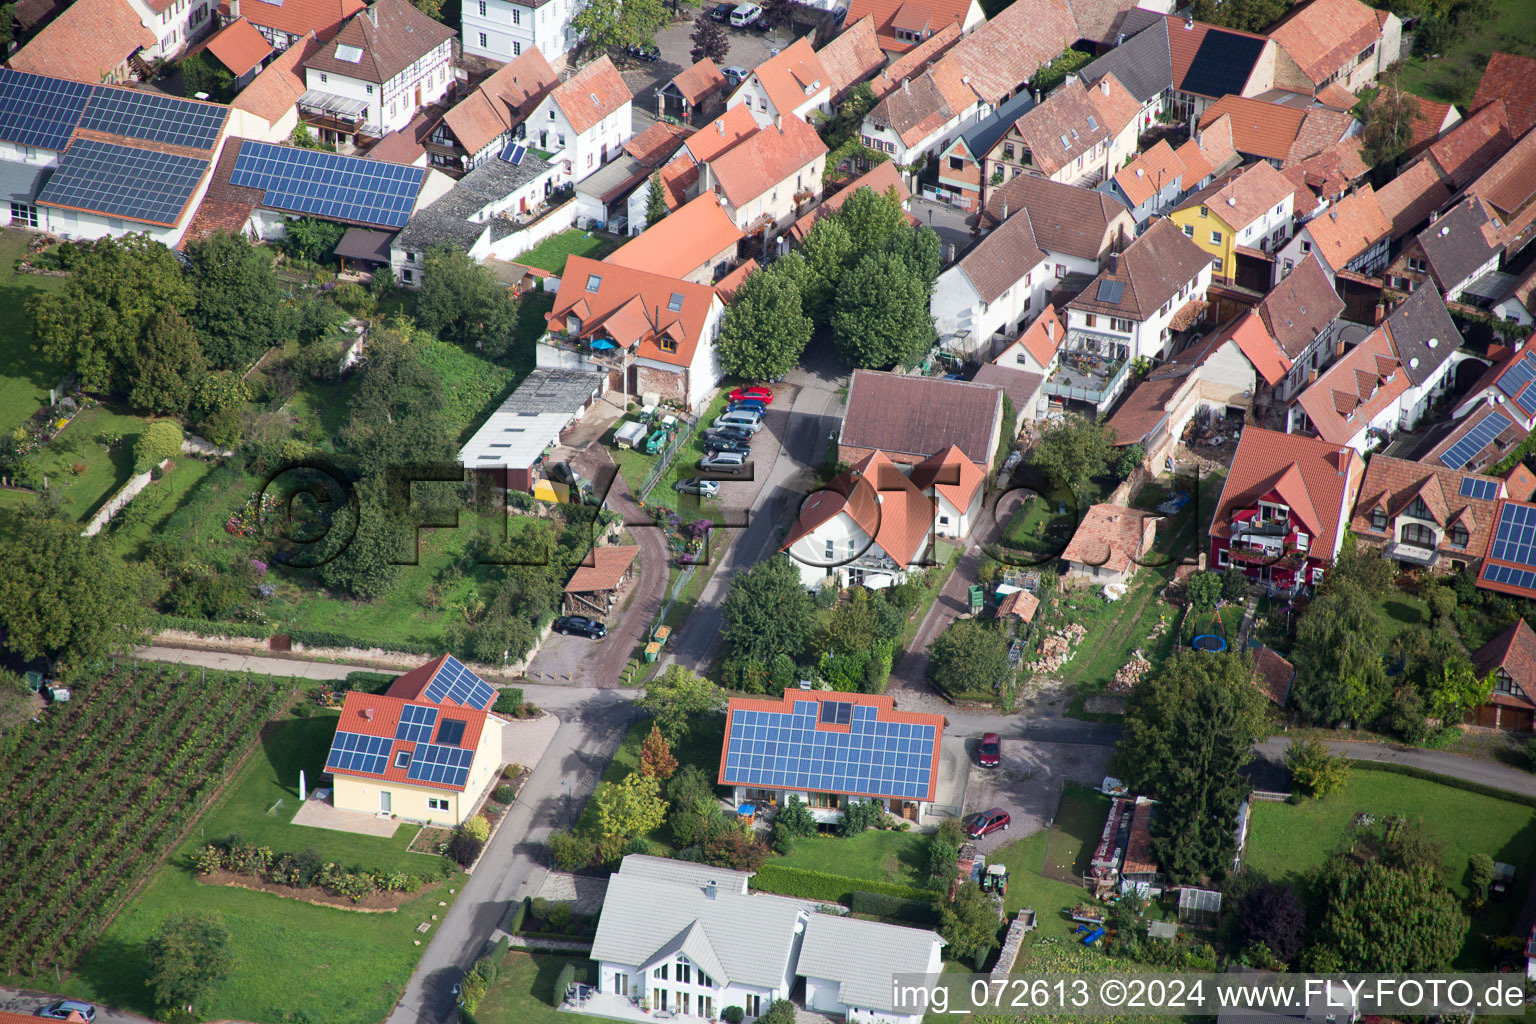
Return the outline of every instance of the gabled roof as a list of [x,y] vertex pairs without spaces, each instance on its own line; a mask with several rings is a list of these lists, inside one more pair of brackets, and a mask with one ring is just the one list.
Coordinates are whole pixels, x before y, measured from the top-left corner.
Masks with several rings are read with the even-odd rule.
[[1175,89],[1206,97],[1240,95],[1247,89],[1269,41],[1262,36],[1184,19],[1173,15],[1165,15],[1165,19],[1169,40]]
[[[266,0],[241,0],[241,15],[254,25],[273,29],[300,37],[312,32],[320,42],[332,39],[345,21],[365,8],[364,0],[283,0],[277,3]],[[220,16],[230,15],[229,0],[220,0],[216,8]]]
[[983,228],[995,226],[1021,210],[1028,211],[1037,245],[1044,250],[1096,260],[1117,241],[1111,235],[1111,222],[1129,212],[1118,199],[1099,191],[1061,183],[1033,175],[1020,175],[989,191],[982,217]]
[[[496,697],[495,688],[470,671],[450,654],[444,654],[396,678],[386,692],[386,696],[408,702],[485,711],[491,707]],[[439,687],[445,691],[439,695]]]
[[1366,428],[1372,418],[1404,392],[1412,384],[1385,333],[1379,329],[1328,367],[1316,381],[1302,392],[1298,400],[1320,438],[1334,444],[1345,444]]
[[1496,256],[1502,247],[1490,243],[1489,237],[1493,232],[1487,212],[1476,196],[1468,196],[1418,234],[1416,240],[1437,283],[1443,288],[1451,288]]
[[[1452,549],[1447,541],[1444,546],[1447,551],[1461,550],[1462,555],[1485,550],[1494,521],[1498,497],[1502,497],[1501,481],[1496,478],[1450,469],[1431,461],[1413,461],[1391,457],[1377,453],[1368,464],[1350,523],[1350,531],[1366,536],[1394,535],[1396,528],[1392,520],[1417,498],[1422,500],[1440,526],[1445,527],[1458,520],[1470,534],[1466,549]],[[1477,480],[1494,489],[1487,499],[1463,496],[1462,487],[1466,480]],[[1373,513],[1378,507],[1387,514],[1388,520],[1385,530],[1377,530],[1372,523]]]
[[1124,573],[1132,568],[1135,559],[1144,554],[1144,537],[1147,521],[1161,519],[1159,515],[1104,502],[1090,506],[1060,557],[1065,561],[1105,567],[1111,572]]
[[758,131],[758,124],[745,104],[732,107],[688,137],[685,146],[694,163],[703,163],[722,153]]
[[[783,116],[779,124],[765,126],[736,145],[710,160],[710,169],[726,200],[738,210],[794,177],[796,173],[827,153],[826,145],[814,130],[798,115]],[[820,183],[814,180],[806,184],[813,189]],[[707,129],[692,137],[708,133]]]
[[695,131],[690,127],[657,121],[643,131],[636,134],[624,143],[623,151],[647,168],[655,169],[680,152],[683,142]]
[[1159,17],[1155,24],[1125,40],[1083,68],[1080,73],[1083,81],[1091,84],[1108,74],[1114,74],[1138,101],[1144,103],[1170,89],[1173,84],[1173,70],[1169,36],[1169,22]]
[[1269,385],[1277,384],[1292,367],[1292,363],[1282,347],[1269,332],[1259,312],[1249,309],[1242,314],[1224,331]]
[[466,151],[473,155],[527,117],[540,102],[559,82],[559,77],[537,47],[531,47],[486,79],[471,93],[444,114],[443,121]]
[[1138,206],[1150,199],[1162,188],[1180,184],[1185,168],[1165,139],[1159,139],[1153,146],[1139,154],[1127,165],[1114,174],[1114,180],[1131,203]]
[[962,154],[974,161],[981,161],[1021,117],[1035,106],[1034,96],[1027,90],[1023,90],[995,109],[990,116],[983,118],[964,132],[946,148],[941,158]]
[[878,42],[873,17],[867,16],[851,24],[818,51],[817,56],[826,72],[833,104],[839,103],[855,85],[872,77],[885,64],[885,56]]
[[919,490],[927,491],[931,488],[954,507],[963,511],[968,508],[977,491],[985,482],[986,472],[955,446],[950,447],[918,463],[913,469],[910,479]]
[[1224,114],[1230,115],[1233,144],[1239,153],[1290,163],[1298,162],[1321,151],[1345,138],[1353,122],[1352,115],[1318,107],[1300,108],[1232,95],[1227,95],[1216,101],[1201,115],[1200,126],[1205,128]]
[[[708,323],[715,293],[711,287],[574,255],[568,261],[549,321],[561,326],[570,315],[581,320],[580,338],[601,337],[610,339],[624,349],[634,349],[639,356],[674,365],[689,366]],[[675,310],[668,308],[674,303],[681,307]]]
[[749,275],[758,269],[759,265],[755,259],[749,258],[739,265],[724,277],[715,283],[714,288],[717,294],[724,303],[729,304],[734,301],[736,293]]
[[671,79],[669,84],[690,104],[696,105],[727,86],[724,75],[712,60],[706,57],[679,73]]
[[1017,339],[1017,344],[1021,345],[1037,363],[1043,367],[1048,366],[1055,357],[1060,346],[1066,337],[1066,329],[1054,306],[1047,305],[1045,309]]
[[1295,359],[1344,311],[1345,305],[1331,284],[1322,266],[1314,256],[1308,255],[1281,281],[1259,305],[1258,311],[1269,333],[1280,346],[1289,362]]
[[1240,170],[1230,172],[1184,201],[1176,210],[1204,206],[1236,233],[1258,220],[1294,193],[1292,184],[1266,161],[1258,161]]
[[1501,667],[1529,699],[1536,697],[1536,634],[1524,619],[1520,618],[1471,655],[1480,675]]
[[1391,222],[1391,235],[1395,239],[1404,237],[1426,221],[1430,214],[1444,206],[1452,196],[1452,190],[1443,179],[1434,162],[1429,160],[1419,160],[1401,172],[1377,191],[1378,204]]
[[136,49],[155,46],[158,38],[143,22],[127,0],[77,0],[8,59],[8,64],[13,70],[95,84],[107,79]]
[[231,103],[231,108],[246,111],[271,123],[278,121],[296,105],[298,99],[307,89],[302,65],[320,46],[314,35],[310,34],[291,44],[289,48],[275,58]]
[[1517,252],[1529,241],[1532,222],[1536,219],[1536,131],[1528,132],[1484,172],[1467,186],[1466,191],[1482,200],[1490,209],[1496,219],[1492,226],[1498,242]]
[[1488,59],[1471,104],[1471,109],[1476,110],[1496,101],[1502,101],[1507,114],[1509,128],[1513,136],[1519,137],[1536,125],[1536,58],[1496,51]]
[[725,212],[714,192],[705,192],[654,224],[605,258],[604,263],[679,278],[691,273],[740,240],[742,232]]
[[243,17],[226,26],[207,39],[203,47],[237,78],[255,68],[272,53],[272,46],[248,20]]
[[871,81],[871,87],[877,99],[882,98],[892,90],[899,87],[903,80],[918,77],[941,58],[961,38],[962,34],[959,24],[949,24],[908,51],[897,56]]
[[[1022,139],[1036,165],[1047,175],[1052,175],[1111,136],[1114,129],[1100,119],[1098,110],[1089,93],[1079,81],[1068,82],[1038,105],[1033,107],[1015,122],[1012,132]],[[1114,82],[1113,76],[1104,78],[1105,83]]]
[[[1454,464],[1454,468],[1485,468],[1489,463],[1501,458],[1527,435],[1522,416],[1511,403],[1500,405],[1480,404],[1466,414],[1426,452],[1420,456],[1425,463]],[[1468,394],[1476,394],[1484,390],[1483,383],[1489,379],[1498,377],[1514,363],[1507,360],[1484,375]],[[1473,443],[1484,441],[1474,451],[1458,446],[1462,440],[1474,435]]]
[[1295,673],[1295,668],[1291,663],[1272,648],[1262,644],[1254,651],[1254,682],[1270,701],[1278,707],[1284,707]]
[[829,77],[818,56],[813,50],[808,36],[802,36],[756,67],[753,72],[779,116],[788,116],[822,90],[830,88]]
[[924,974],[940,963],[939,949],[946,943],[936,932],[820,913],[812,915],[807,925],[797,969],[799,975],[838,983],[837,1001],[847,1006],[899,1014],[907,1012],[897,1004],[890,976],[897,973]]
[[1187,383],[1187,373],[1174,376],[1165,376],[1155,380],[1148,378],[1136,385],[1118,406],[1108,421],[1108,425],[1114,432],[1116,446],[1125,446],[1144,442],[1166,419],[1177,396]]
[[[1411,125],[1411,137],[1409,147],[1405,155],[1409,157],[1416,156],[1444,132],[1448,131],[1460,121],[1461,115],[1453,104],[1435,101],[1420,97],[1415,97],[1419,110]],[[1382,102],[1379,95],[1378,103]]]
[[1185,188],[1193,187],[1204,178],[1241,162],[1233,141],[1232,120],[1230,115],[1221,115],[1197,130],[1194,137],[1180,146],[1175,153],[1185,169],[1183,180]]
[[1381,30],[1374,10],[1357,0],[1309,0],[1293,8],[1268,34],[1292,59],[1316,87],[1338,73],[1345,63],[1376,41]]
[[860,189],[868,187],[883,195],[894,187],[904,205],[912,196],[896,165],[887,160],[879,163],[832,195],[797,220],[790,230],[791,238],[802,242],[816,221],[835,212]]
[[[370,8],[354,16],[336,33],[334,41],[321,46],[305,63],[306,68],[379,84],[388,82],[455,35],[454,31],[424,14],[406,0],[376,0]],[[363,52],[357,61],[341,59],[341,46],[350,46]]]
[[1216,538],[1228,538],[1233,512],[1256,507],[1259,498],[1278,489],[1297,517],[1315,526],[1310,550],[1330,554],[1336,550],[1346,490],[1352,476],[1357,478],[1363,460],[1354,450],[1317,438],[1268,430],[1250,425],[1243,430],[1209,532]]
[[[422,775],[423,763],[444,764],[444,760],[426,761],[433,755],[422,747],[453,750],[463,763],[455,766],[472,772],[473,756],[489,716],[486,711],[454,704],[373,694],[349,690],[344,701],[325,770],[332,774],[465,793],[467,785],[440,771]],[[346,735],[368,737],[376,742],[367,745],[375,759],[366,760],[350,755],[359,749],[356,741],[346,740]],[[451,723],[462,723],[462,730],[440,731]],[[409,729],[413,721],[423,723],[418,731]],[[396,760],[406,753],[404,767]],[[363,770],[359,762],[373,768],[378,770]],[[417,777],[411,775],[414,765]]]
[[1519,501],[1529,501],[1536,490],[1536,474],[1522,462],[1518,462],[1504,475],[1504,484],[1510,498]]
[[1000,403],[997,388],[963,381],[858,369],[852,375],[840,438],[841,445],[925,458],[954,444],[977,464],[990,465]]
[[[1120,255],[1117,266],[1101,271],[1090,286],[1067,304],[1069,309],[1080,309],[1144,321],[1165,304],[1176,298],[1180,290],[1210,265],[1211,255],[1189,238],[1170,220],[1158,219]],[[1111,290],[1100,287],[1111,283],[1123,284],[1115,301],[1110,301]]]
[[592,548],[582,563],[578,565],[564,588],[565,592],[594,592],[612,590],[617,587],[633,563],[638,552],[638,547],[634,545],[616,546],[606,545]]
[[[1330,198],[1342,195],[1353,185],[1369,173],[1370,167],[1363,158],[1363,138],[1356,134],[1325,145],[1321,149],[1290,165],[1301,169],[1303,182]],[[1322,118],[1309,116],[1303,123],[1301,133],[1294,151],[1301,152],[1311,148],[1334,131],[1337,126]],[[1311,134],[1314,129],[1321,129],[1324,133],[1316,138]]]
[[1454,189],[1459,189],[1480,174],[1513,145],[1515,136],[1509,131],[1507,111],[1502,100],[1495,99],[1460,122],[1429,146],[1422,160],[1432,160]]
[[1026,275],[1046,260],[1045,255],[1036,245],[1027,209],[1011,217],[974,247],[955,265],[970,283],[984,303],[990,303],[1023,280]]
[[[845,22],[851,25],[867,17],[871,18],[882,49],[892,52],[905,52],[912,48],[913,43],[895,38],[895,30],[899,27],[935,33],[952,25],[958,30],[965,20],[972,0],[926,0],[921,14],[910,8],[908,0],[850,0]],[[923,23],[907,25],[909,21]],[[905,16],[897,18],[905,10]]]
[[561,111],[575,133],[580,134],[633,99],[632,94],[608,56],[605,54],[582,68],[550,93],[550,98]]
[[1391,224],[1376,199],[1374,191],[1368,184],[1364,189],[1349,195],[1302,227],[1313,240],[1315,252],[1336,272],[1345,268],[1350,261],[1362,255],[1390,234]]

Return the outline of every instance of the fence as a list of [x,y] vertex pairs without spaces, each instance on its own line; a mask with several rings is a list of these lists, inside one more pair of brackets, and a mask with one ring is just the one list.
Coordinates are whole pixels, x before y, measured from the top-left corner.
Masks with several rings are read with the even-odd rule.
[[636,501],[644,503],[655,485],[665,473],[674,457],[691,436],[697,426],[698,420],[684,415],[679,415],[680,427],[672,441],[657,458],[646,475],[635,497]]
[[969,196],[933,187],[925,187],[920,190],[920,198],[928,201],[945,204],[959,210],[972,211],[977,207],[975,201]]

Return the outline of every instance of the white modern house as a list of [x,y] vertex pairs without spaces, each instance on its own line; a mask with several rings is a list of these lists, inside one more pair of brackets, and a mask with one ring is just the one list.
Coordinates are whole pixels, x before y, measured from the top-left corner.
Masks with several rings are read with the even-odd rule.
[[525,139],[529,145],[550,155],[549,160],[557,169],[559,181],[579,181],[622,154],[624,144],[632,137],[632,94],[608,56],[604,55],[586,66],[548,93],[525,122]]
[[317,119],[322,136],[332,140],[357,134],[380,137],[405,127],[420,109],[445,97],[453,87],[452,30],[427,17],[405,0],[379,0],[346,23],[332,40],[323,44],[304,62],[306,91],[298,102],[301,113]]
[[898,1005],[890,978],[896,974],[940,974],[944,940],[932,931],[901,927],[829,914],[814,914],[808,919],[796,974],[805,979],[805,1008],[839,1017],[857,1024],[922,1024],[923,1006]]
[[818,589],[831,576],[842,586],[862,585],[875,590],[905,581],[909,568],[923,565],[931,546],[933,527],[933,503],[914,482],[882,452],[877,451],[855,463],[851,469],[808,497],[780,549],[795,560],[805,586]]
[[531,0],[521,3],[510,0],[464,0],[462,5],[461,32],[465,54],[506,62],[536,47],[549,58],[556,59],[570,51],[577,44],[577,35],[571,21],[585,5],[583,0]]
[[1036,243],[1028,210],[1019,210],[938,277],[929,303],[941,346],[968,355],[998,334],[1016,335],[1045,307],[1047,293],[1056,280],[1045,254]]

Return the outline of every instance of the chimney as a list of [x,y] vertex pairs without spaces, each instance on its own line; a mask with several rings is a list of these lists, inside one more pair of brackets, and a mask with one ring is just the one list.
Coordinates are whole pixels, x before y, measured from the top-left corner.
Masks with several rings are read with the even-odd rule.
[[1386,308],[1384,303],[1378,302],[1374,307],[1372,325],[1379,326],[1385,318],[1386,312]]
[[1004,197],[1001,210],[1001,221],[1006,221],[1008,214],[1008,200]]
[[1340,447],[1338,450],[1338,476],[1343,477],[1346,475],[1346,468],[1349,464],[1351,450],[1347,447]]
[[707,899],[714,900],[717,894],[717,884],[715,880],[710,880],[704,888],[704,892]]
[[1122,32],[1117,34],[1116,46],[1122,45],[1124,43],[1125,37],[1124,33]]
[[782,132],[782,115],[776,114],[774,118],[774,126],[777,131]]
[[1120,254],[1116,251],[1112,251],[1108,254],[1106,268],[1108,272],[1113,275],[1118,273],[1118,262]]
[[376,28],[377,26],[377,15],[376,4],[370,6],[366,9],[368,18],[371,24]]
[[1099,87],[1102,94],[1106,97],[1110,96],[1109,80],[1107,75],[1106,77],[1100,80]]
[[726,133],[724,131],[723,118],[715,122],[718,134],[722,136]]
[[903,94],[910,94],[909,83],[909,78],[903,78],[901,83]]
[[231,20],[237,20],[241,17],[240,8],[240,0],[230,0],[230,12]]

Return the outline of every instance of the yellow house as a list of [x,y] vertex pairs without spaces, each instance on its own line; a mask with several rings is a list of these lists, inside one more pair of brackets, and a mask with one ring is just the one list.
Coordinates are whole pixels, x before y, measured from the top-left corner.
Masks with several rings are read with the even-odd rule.
[[325,767],[333,779],[333,801],[335,808],[451,826],[461,824],[475,810],[485,792],[497,782],[503,761],[503,719],[489,712],[498,691],[448,654],[398,678],[383,696],[352,691],[346,697]]
[[1294,224],[1294,186],[1278,171],[1264,160],[1230,172],[1188,198],[1169,215],[1186,236],[1213,256],[1213,277],[1230,283],[1236,279],[1238,253],[1240,249],[1272,254],[1290,238]]

